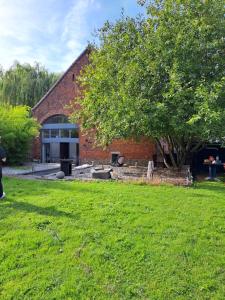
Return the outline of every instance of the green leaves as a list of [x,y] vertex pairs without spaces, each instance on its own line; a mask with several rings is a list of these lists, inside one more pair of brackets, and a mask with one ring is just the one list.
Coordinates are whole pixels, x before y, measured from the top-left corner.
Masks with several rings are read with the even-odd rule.
[[38,135],[38,123],[31,117],[29,108],[24,106],[19,106],[13,107],[9,105],[2,105],[0,108],[0,135],[2,138],[2,146],[6,149],[7,155],[7,160],[11,163],[20,163],[25,161],[28,157],[28,152],[30,149],[31,143],[33,138]]
[[178,152],[178,148],[187,149],[187,153],[191,145],[197,141],[202,143],[213,137],[222,138],[225,134],[224,120],[225,108],[225,87],[224,83],[225,71],[225,45],[224,41],[225,31],[225,15],[224,0],[213,1],[185,0],[146,1],[148,15],[146,19],[132,19],[124,16],[114,24],[109,24],[99,31],[100,46],[91,53],[90,58],[91,63],[84,71],[80,79],[81,84],[85,87],[84,96],[80,102],[82,110],[76,115],[83,125],[84,129],[96,128],[99,143],[111,142],[113,138],[119,136],[123,138],[139,136],[149,136],[157,139],[164,138],[171,143],[170,147],[174,152]]
[[0,105],[5,103],[13,105],[26,105],[32,107],[40,100],[49,89],[52,85],[57,79],[59,75],[58,74],[50,73],[43,67],[37,62],[33,67],[29,64],[20,64],[19,62],[15,62],[13,66],[9,70],[5,71],[0,71]]

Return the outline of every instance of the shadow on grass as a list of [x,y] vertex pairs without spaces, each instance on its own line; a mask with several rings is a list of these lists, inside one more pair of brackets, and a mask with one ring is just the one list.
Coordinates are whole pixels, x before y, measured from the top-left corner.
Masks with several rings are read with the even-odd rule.
[[223,183],[217,184],[211,183],[213,184],[205,183],[201,183],[197,188],[201,190],[206,190],[217,193],[223,193],[225,197],[225,184]]
[[[26,189],[29,189],[29,195],[40,195],[45,191],[57,191],[69,192],[88,193],[97,194],[102,193],[102,189],[100,185],[98,188],[97,182],[88,182],[82,181],[80,185],[78,181],[61,181],[39,180],[35,179],[17,178],[13,178],[13,182],[11,177],[4,177],[4,181],[5,185],[9,185],[11,189],[10,183],[12,182],[12,186],[14,190],[14,186],[18,187],[20,191],[22,190],[26,191]],[[38,188],[35,187],[37,186]]]
[[79,214],[75,215],[76,214],[68,213],[63,211],[57,210],[54,206],[46,207],[41,207],[26,202],[12,201],[7,199],[7,202],[2,202],[0,203],[0,207],[4,208],[1,214],[3,214],[3,217],[5,217],[9,214],[16,210],[19,211],[23,211],[29,213],[35,213],[40,215],[58,217],[65,217],[75,219],[77,220],[79,218]]

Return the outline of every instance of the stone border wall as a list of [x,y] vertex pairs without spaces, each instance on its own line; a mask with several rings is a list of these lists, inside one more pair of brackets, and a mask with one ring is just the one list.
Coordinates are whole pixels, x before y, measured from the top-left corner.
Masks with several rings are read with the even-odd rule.
[[[146,167],[148,165],[148,161],[150,160],[142,159],[126,159],[125,164],[126,167],[133,167],[131,166],[138,167]],[[80,159],[80,165],[86,164],[103,165],[110,165],[110,163],[109,159],[94,160],[86,159]]]
[[154,170],[153,175],[152,177],[148,179],[147,176],[147,167],[140,167],[130,166],[128,167],[113,167],[112,177],[115,179],[128,180],[136,180],[141,179],[144,181],[151,183],[168,183],[176,185],[188,186],[192,184],[192,177],[191,175],[189,166],[185,166],[182,170],[174,169],[158,168]]

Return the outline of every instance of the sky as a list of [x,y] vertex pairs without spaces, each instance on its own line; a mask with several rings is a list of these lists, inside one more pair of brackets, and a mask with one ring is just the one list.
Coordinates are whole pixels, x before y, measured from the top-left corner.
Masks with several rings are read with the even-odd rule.
[[106,20],[113,21],[120,17],[122,8],[124,8],[126,15],[133,16],[143,12],[143,9],[137,5],[136,0],[0,0],[0,65],[5,69],[9,68],[13,63],[16,60],[22,63],[30,63],[39,62],[46,67],[49,71],[58,72],[65,71],[86,47],[89,41],[94,41],[93,33],[104,24]]

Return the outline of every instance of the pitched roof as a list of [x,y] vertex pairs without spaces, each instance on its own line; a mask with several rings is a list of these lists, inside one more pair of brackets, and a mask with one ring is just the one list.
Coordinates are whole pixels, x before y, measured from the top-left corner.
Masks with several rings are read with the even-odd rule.
[[80,59],[80,58],[90,51],[90,47],[88,46],[69,67],[63,74],[53,85],[48,91],[40,100],[32,109],[33,112],[46,98],[54,89],[63,79],[65,76],[70,70]]

